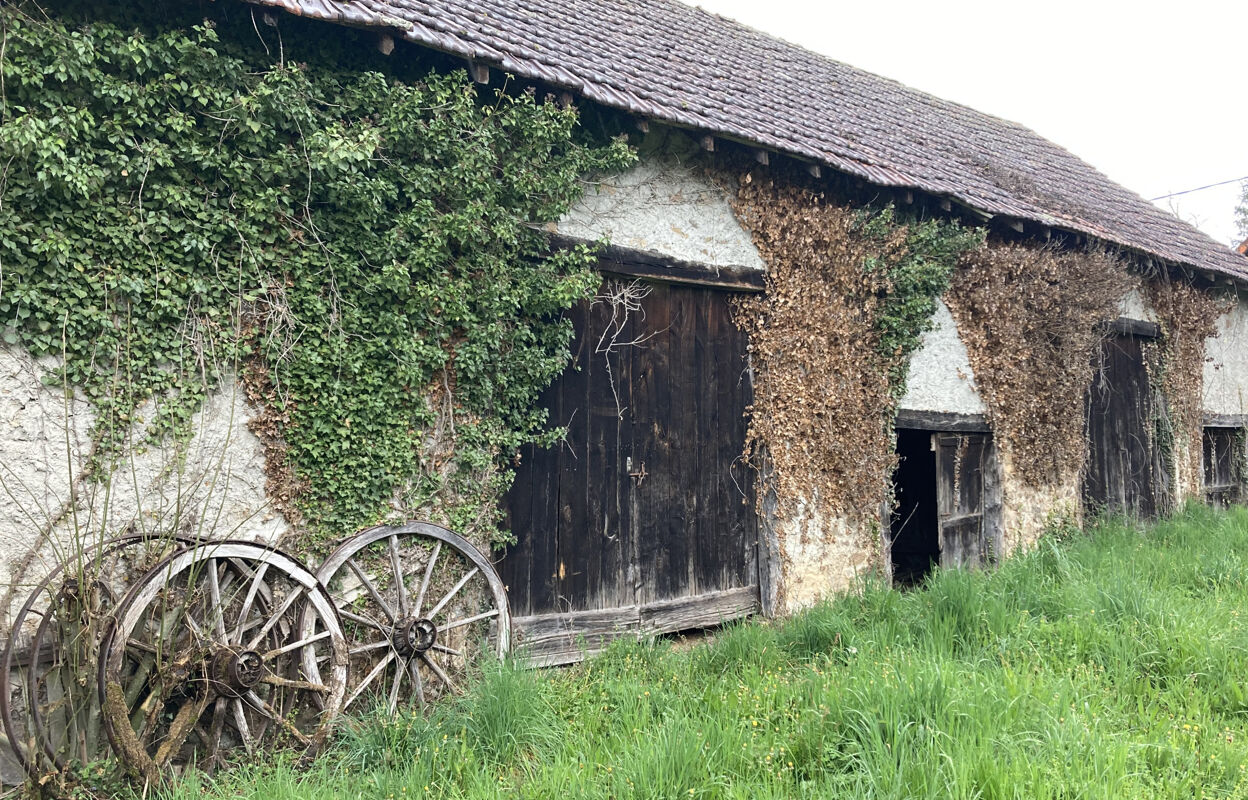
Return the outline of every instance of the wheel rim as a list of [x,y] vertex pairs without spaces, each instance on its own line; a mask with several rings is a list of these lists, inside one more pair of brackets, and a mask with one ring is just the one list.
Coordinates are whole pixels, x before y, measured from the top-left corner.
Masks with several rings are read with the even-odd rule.
[[[313,574],[288,555],[257,544],[226,541],[202,545],[170,556],[134,585],[121,604],[100,660],[98,687],[106,730],[117,755],[148,784],[193,765],[212,772],[233,750],[250,754],[262,747],[288,746],[311,755],[322,745],[344,700],[348,651],[334,604]],[[306,662],[318,667],[311,677],[300,666]]]
[[[195,542],[189,537],[134,536],[119,537],[88,548],[72,559],[65,559],[37,585],[15,617],[0,667],[4,675],[21,674],[13,692],[0,692],[0,716],[13,753],[35,781],[45,781],[50,773],[71,772],[87,763],[107,756],[111,752],[101,726],[97,693],[89,681],[81,680],[95,669],[101,640],[110,614],[136,575],[141,575],[172,550]],[[34,633],[21,654],[17,645],[22,631],[33,625]]]
[[422,705],[460,690],[485,658],[503,658],[510,648],[510,617],[504,585],[488,559],[464,538],[437,524],[414,522],[399,526],[380,526],[362,531],[335,550],[318,570],[317,577],[327,587],[341,615],[350,648],[350,685],[344,710],[360,710],[372,703],[393,713],[401,703],[415,702]]

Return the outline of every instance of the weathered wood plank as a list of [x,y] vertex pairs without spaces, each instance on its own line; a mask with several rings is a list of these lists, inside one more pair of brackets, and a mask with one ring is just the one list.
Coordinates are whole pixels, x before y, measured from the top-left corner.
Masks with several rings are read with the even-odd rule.
[[515,656],[524,664],[535,667],[572,663],[602,651],[614,641],[623,638],[637,638],[639,631],[639,610],[637,605],[601,610],[543,614],[512,618]]
[[1107,326],[1112,333],[1127,336],[1136,336],[1146,338],[1159,338],[1161,334],[1160,326],[1158,323],[1139,320],[1124,317],[1120,317]]
[[983,414],[964,414],[917,410],[901,409],[897,411],[894,424],[895,428],[900,428],[942,432],[987,432],[991,429]]
[[1094,363],[1099,367],[1085,399],[1085,415],[1089,449],[1082,490],[1084,506],[1092,513],[1107,511],[1138,518],[1150,518],[1165,510],[1166,493],[1169,477],[1162,455],[1154,442],[1153,421],[1158,415],[1144,360],[1143,338],[1136,335],[1119,334],[1105,338]]
[[1203,425],[1206,427],[1229,428],[1248,428],[1248,414],[1237,414],[1231,415],[1206,413],[1203,417]]
[[[600,250],[598,270],[602,272],[668,283],[685,284],[737,292],[759,292],[765,290],[765,273],[761,270],[740,265],[715,266],[674,258],[661,253],[611,245]],[[566,247],[585,243],[580,240],[555,234],[551,239],[552,245]]]
[[651,635],[710,627],[757,613],[760,609],[759,589],[756,584],[648,604],[641,606],[640,629],[642,635]]

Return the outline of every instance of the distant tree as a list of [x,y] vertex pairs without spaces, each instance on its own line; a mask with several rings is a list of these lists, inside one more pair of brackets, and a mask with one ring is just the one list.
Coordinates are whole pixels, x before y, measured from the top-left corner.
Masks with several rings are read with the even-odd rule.
[[1238,229],[1238,236],[1240,243],[1248,239],[1248,181],[1241,183],[1241,194],[1239,203],[1236,209],[1236,221]]

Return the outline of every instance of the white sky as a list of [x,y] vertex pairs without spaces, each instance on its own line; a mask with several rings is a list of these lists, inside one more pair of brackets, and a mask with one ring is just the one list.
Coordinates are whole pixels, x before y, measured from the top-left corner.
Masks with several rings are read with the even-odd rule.
[[[1023,2],[1016,0],[684,0],[838,60],[1029,127],[1087,161],[1118,182],[1148,198],[1248,176],[1248,0],[1133,0],[1055,0]],[[1238,183],[1157,202],[1228,245],[1235,240],[1234,210],[1241,189]]]

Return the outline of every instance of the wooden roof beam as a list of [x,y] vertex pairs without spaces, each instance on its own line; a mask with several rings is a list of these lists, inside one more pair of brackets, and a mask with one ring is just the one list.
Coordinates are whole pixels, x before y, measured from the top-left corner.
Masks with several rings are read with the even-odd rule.
[[468,61],[469,72],[475,82],[479,84],[488,84],[490,81],[490,68],[488,65],[473,61]]

